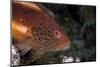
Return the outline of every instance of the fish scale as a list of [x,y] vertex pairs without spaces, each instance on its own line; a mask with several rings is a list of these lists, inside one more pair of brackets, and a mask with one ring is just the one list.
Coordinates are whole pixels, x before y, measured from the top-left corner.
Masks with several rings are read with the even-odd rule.
[[[50,34],[46,32],[49,32],[45,30],[46,31],[42,31],[42,29],[40,33],[40,31],[36,33],[35,36],[37,36],[37,38],[36,42],[38,42],[38,43],[41,47],[41,43],[45,48],[49,48],[49,47],[54,45],[51,45],[55,43],[51,43],[55,41],[55,39],[54,39],[52,34],[51,37],[47,34]],[[38,33],[38,35],[36,34]],[[41,34],[42,32],[42,36]],[[34,31],[33,30],[33,32],[34,32]],[[51,42],[51,40],[52,40],[52,41]]]
[[[33,49],[38,52],[41,53],[43,53],[53,51],[59,51],[64,50],[68,48],[69,48],[70,44],[70,40],[68,36],[66,35],[65,34],[61,28],[56,22],[54,18],[49,15],[47,11],[46,13],[46,10],[44,10],[34,3],[33,2],[34,5],[33,5],[32,4],[32,3],[20,2],[21,3],[17,2],[14,2],[13,5],[12,9],[13,11],[12,18],[13,16],[12,21],[13,19],[12,23],[13,27],[12,25],[12,35],[13,39],[17,41],[17,44],[14,45],[18,47],[16,48],[20,48],[18,49],[21,50],[21,51],[24,55],[27,51],[28,50]],[[38,11],[36,7],[34,7],[34,6],[35,5],[35,6],[37,6],[39,10]],[[29,5],[30,3],[32,7],[30,9],[30,5]]]

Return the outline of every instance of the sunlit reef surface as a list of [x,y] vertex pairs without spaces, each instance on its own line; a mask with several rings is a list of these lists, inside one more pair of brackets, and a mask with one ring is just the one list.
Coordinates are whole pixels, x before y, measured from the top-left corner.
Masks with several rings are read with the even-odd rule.
[[68,5],[62,4],[64,5],[58,4],[42,3],[40,3],[50,10],[52,15],[57,22],[65,32],[66,33],[68,34],[71,40],[71,48],[69,50],[49,53],[44,54],[41,58],[36,60],[35,62],[33,56],[31,55],[30,50],[28,53],[21,57],[22,66],[23,65],[30,65],[43,64],[58,63],[62,63],[63,57],[65,56],[69,57],[73,57],[73,62],[75,62],[75,58],[77,57],[80,58],[80,62],[83,62],[96,61],[96,7],[94,6],[88,6],[72,5]]

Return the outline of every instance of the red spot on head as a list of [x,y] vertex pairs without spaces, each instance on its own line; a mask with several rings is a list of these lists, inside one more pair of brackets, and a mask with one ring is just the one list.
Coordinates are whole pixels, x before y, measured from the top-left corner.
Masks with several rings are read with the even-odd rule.
[[61,38],[61,33],[58,31],[54,31],[54,34],[56,38]]

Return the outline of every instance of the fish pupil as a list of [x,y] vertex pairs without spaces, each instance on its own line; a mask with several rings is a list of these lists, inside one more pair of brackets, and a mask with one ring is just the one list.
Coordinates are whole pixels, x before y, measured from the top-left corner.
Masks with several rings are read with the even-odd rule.
[[54,36],[55,34],[56,38],[60,38],[61,37],[61,33],[58,31],[54,31]]

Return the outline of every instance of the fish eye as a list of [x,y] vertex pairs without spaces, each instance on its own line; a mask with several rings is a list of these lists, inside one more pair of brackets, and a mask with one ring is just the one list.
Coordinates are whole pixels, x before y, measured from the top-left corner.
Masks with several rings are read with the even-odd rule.
[[61,33],[58,31],[54,31],[54,34],[56,38],[60,38],[61,37]]

